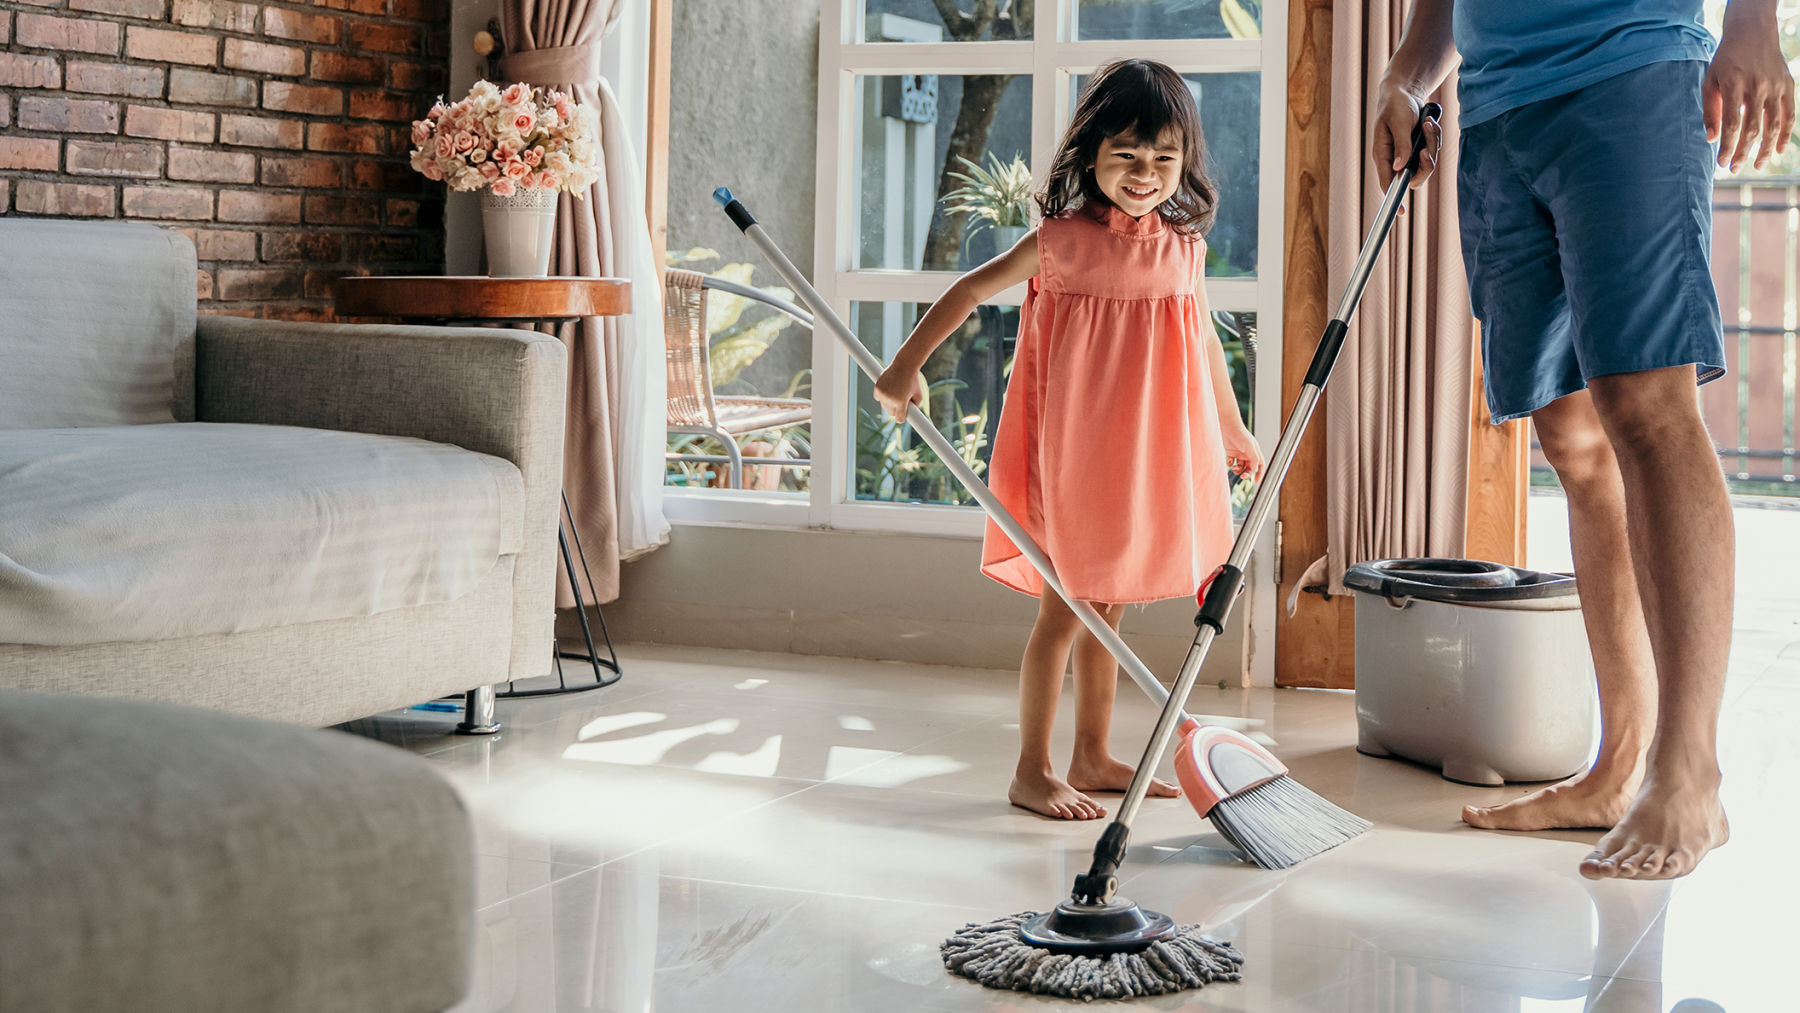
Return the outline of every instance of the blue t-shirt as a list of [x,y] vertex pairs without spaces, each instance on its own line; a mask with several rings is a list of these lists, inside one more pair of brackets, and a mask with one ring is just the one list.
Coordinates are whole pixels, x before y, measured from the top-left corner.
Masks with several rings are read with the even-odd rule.
[[1622,73],[1657,62],[1683,60],[1711,61],[1716,43],[1702,23],[1702,0],[1457,0],[1453,18],[1454,39],[1462,58],[1459,83],[1460,123],[1464,128],[1527,104],[1571,92]]

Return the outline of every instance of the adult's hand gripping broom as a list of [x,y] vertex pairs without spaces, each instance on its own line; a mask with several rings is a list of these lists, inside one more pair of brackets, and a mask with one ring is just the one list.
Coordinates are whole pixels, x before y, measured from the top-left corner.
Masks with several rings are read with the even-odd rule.
[[[1172,688],[1166,691],[1111,627],[1085,602],[1068,598],[1051,562],[915,403],[908,406],[908,422],[1136,683],[1164,706],[1117,813],[1097,844],[1090,872],[1076,876],[1072,896],[1047,915],[1016,916],[966,928],[944,944],[946,966],[985,985],[1090,998],[1167,992],[1237,976],[1237,952],[1199,938],[1196,926],[1178,928],[1170,918],[1114,895],[1132,823],[1177,724],[1184,731],[1175,766],[1187,800],[1231,842],[1262,868],[1283,869],[1360,834],[1371,825],[1300,786],[1276,757],[1245,736],[1221,726],[1203,726],[1181,711],[1245,581],[1245,568],[1342,348],[1349,322],[1414,176],[1426,141],[1424,123],[1439,118],[1440,108],[1434,103],[1425,105],[1412,135],[1411,158],[1389,187],[1337,307],[1318,344],[1300,393],[1226,562],[1201,590],[1196,636]],[[713,193],[725,211],[872,380],[883,368],[728,189]],[[1074,955],[1048,975],[1042,961],[1052,955]],[[1124,966],[1107,956],[1130,954]]]

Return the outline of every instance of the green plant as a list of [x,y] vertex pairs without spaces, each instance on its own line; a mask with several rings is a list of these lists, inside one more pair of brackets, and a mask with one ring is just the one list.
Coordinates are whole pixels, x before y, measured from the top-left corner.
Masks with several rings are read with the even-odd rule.
[[1247,512],[1251,501],[1254,496],[1257,486],[1256,481],[1246,478],[1238,478],[1235,483],[1230,494],[1230,505],[1234,519],[1241,519]]
[[1220,17],[1233,39],[1256,39],[1261,37],[1260,25],[1261,3],[1255,0],[1220,0],[1219,5]]
[[[969,501],[966,491],[932,450],[922,442],[909,443],[907,425],[865,408],[859,408],[857,442],[857,491],[858,497],[892,501],[915,501],[959,505]],[[980,454],[987,445],[988,404],[984,401],[979,411],[958,417],[945,434],[965,464],[979,475],[987,467]],[[945,380],[931,386],[934,398],[939,390],[965,387],[960,381]]]
[[701,247],[695,247],[684,251],[668,250],[665,255],[665,265],[678,267],[688,263],[721,259],[721,254],[709,248]]
[[1241,277],[1250,275],[1254,272],[1234,266],[1230,263],[1232,246],[1230,238],[1213,237],[1208,239],[1205,255],[1205,268],[1207,277],[1212,278]]
[[802,389],[810,397],[810,381],[812,371],[810,367],[796,372],[783,392],[777,396],[787,398],[800,397]]
[[982,228],[994,226],[1029,226],[1030,220],[1031,172],[1023,157],[1015,155],[1011,162],[1003,164],[994,153],[988,152],[986,168],[960,156],[956,156],[968,169],[968,173],[952,171],[948,174],[965,184],[940,198],[948,212],[968,214],[970,223],[968,234],[972,235]]

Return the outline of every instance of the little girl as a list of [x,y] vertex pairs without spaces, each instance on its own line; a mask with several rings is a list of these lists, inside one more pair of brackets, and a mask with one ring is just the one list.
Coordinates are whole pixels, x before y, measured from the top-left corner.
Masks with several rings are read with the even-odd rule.
[[[1263,456],[1241,418],[1203,290],[1204,234],[1215,214],[1216,192],[1204,171],[1204,146],[1197,110],[1181,76],[1161,63],[1128,59],[1100,68],[1081,97],[1038,202],[1042,223],[1010,251],[963,276],[932,306],[875,385],[875,397],[898,420],[921,398],[920,369],[932,352],[976,307],[1012,285],[1028,281],[1011,375],[991,457],[991,489],[1049,556],[1069,596],[1088,601],[1115,630],[1127,604],[1191,596],[1228,554],[1232,537],[1226,468],[1254,478]],[[1110,754],[1109,729],[1117,678],[1115,661],[991,520],[985,535],[982,573],[1041,602],[1021,666],[1021,752],[1008,797],[1017,806],[1058,819],[1097,819],[1107,812],[1085,792],[1124,791],[1134,769]],[[1056,776],[1050,750],[1051,731],[1072,649],[1076,680],[1076,738],[1067,778]],[[1173,797],[1175,786],[1156,779],[1150,793]]]

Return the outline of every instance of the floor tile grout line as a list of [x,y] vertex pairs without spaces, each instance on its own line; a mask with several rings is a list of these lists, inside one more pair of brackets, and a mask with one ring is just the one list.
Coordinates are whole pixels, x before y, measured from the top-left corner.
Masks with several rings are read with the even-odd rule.
[[668,875],[663,878],[689,883],[698,883],[793,894],[867,902],[901,904],[919,907],[943,908],[952,910],[979,908],[976,904],[952,903],[825,890],[760,883],[746,882],[741,880],[704,876]]
[[[520,899],[528,897],[575,877],[590,872],[597,871],[601,865],[574,867],[560,876],[555,874],[555,866],[559,864],[566,866],[576,865],[578,863],[561,863],[549,862],[552,872],[548,881],[500,900],[478,907],[477,912],[484,912]],[[531,859],[509,859],[509,860],[538,861]]]

